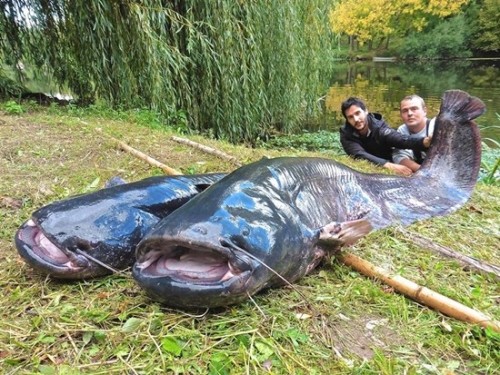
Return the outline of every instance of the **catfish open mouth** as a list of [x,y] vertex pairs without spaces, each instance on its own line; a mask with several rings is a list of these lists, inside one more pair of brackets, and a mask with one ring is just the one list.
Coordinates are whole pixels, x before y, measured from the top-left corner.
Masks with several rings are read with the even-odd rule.
[[241,277],[251,272],[253,265],[251,261],[222,247],[211,248],[191,242],[184,243],[182,242],[171,243],[167,246],[155,247],[154,243],[149,245],[147,250],[143,254],[143,260],[135,265],[140,271],[142,277],[169,277],[174,280],[186,283],[205,285],[223,282],[236,277]]
[[31,219],[30,219],[19,229],[15,237],[16,245],[19,250],[21,256],[32,266],[43,271],[50,272],[54,272],[59,268],[61,272],[66,271],[77,271],[89,266],[89,261],[84,257],[67,250],[63,250],[47,237],[40,227]]

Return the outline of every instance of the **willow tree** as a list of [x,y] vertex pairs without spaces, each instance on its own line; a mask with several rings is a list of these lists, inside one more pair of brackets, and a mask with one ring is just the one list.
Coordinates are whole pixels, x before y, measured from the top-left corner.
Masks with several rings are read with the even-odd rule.
[[211,132],[216,136],[231,140],[252,142],[258,137],[267,135],[273,129],[288,131],[297,127],[308,113],[314,110],[313,99],[326,89],[320,70],[333,52],[327,17],[330,1],[325,0],[255,1],[214,0],[95,0],[1,0],[0,11],[1,50],[13,58],[8,61],[11,65],[21,60],[53,76],[56,82],[67,85],[83,101],[104,100],[114,106],[151,108],[167,116],[178,111],[186,112],[191,129]]

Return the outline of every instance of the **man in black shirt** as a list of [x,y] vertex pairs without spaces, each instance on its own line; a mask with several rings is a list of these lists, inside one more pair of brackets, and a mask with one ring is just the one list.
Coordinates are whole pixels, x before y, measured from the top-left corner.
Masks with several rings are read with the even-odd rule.
[[355,97],[350,97],[342,103],[341,109],[346,121],[340,130],[340,141],[346,153],[352,157],[367,160],[377,165],[382,166],[402,175],[412,175],[411,169],[403,165],[393,163],[392,158],[392,154],[393,148],[407,149],[411,149],[423,151],[430,146],[431,137],[411,138],[398,132],[390,127],[382,120],[382,116],[377,113],[369,113],[364,102],[360,99]]

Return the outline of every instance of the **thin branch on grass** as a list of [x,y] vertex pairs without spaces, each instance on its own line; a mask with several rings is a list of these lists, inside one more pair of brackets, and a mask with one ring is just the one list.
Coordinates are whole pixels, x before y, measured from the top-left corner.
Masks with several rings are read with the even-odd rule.
[[165,359],[161,348],[157,341],[153,336],[150,331],[151,327],[151,324],[149,324],[147,331],[147,333],[151,341],[152,341],[158,352],[162,363],[162,368],[165,369],[166,367]]
[[175,312],[187,317],[192,318],[200,319],[206,316],[209,311],[209,308],[206,308],[204,312],[200,314],[191,314],[181,310],[171,309],[169,310],[175,311]]
[[116,359],[113,359],[113,360],[97,362],[94,362],[86,364],[79,365],[78,364],[77,369],[86,369],[92,367],[103,367],[109,365],[115,364],[120,360]]
[[395,230],[401,234],[407,239],[411,241],[418,246],[435,252],[441,255],[455,259],[466,267],[474,268],[479,271],[492,274],[499,278],[500,278],[500,267],[479,260],[457,252],[450,248],[436,243],[433,241],[425,237],[402,228],[396,227]]
[[248,292],[247,295],[250,300],[255,306],[261,314],[265,320],[266,318],[267,320],[267,317],[264,312],[252,297]]
[[[81,351],[79,351],[74,341],[68,331],[66,331],[64,332],[66,336],[71,344],[74,350],[76,355],[79,357],[81,353]],[[83,346],[82,349],[83,351]]]

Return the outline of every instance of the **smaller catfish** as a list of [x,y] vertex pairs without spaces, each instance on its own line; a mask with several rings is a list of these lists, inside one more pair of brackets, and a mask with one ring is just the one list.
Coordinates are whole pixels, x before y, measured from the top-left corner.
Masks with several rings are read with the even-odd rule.
[[293,282],[313,270],[332,248],[352,243],[372,230],[394,225],[408,225],[416,221],[447,214],[457,209],[467,201],[475,185],[480,167],[481,145],[479,130],[472,120],[485,112],[485,105],[479,100],[458,89],[444,93],[430,150],[420,170],[410,177],[361,173],[328,159],[286,157],[262,160],[239,168],[211,186],[163,219],[138,243],[135,263],[132,270],[133,276],[150,297],[162,303],[181,308],[222,306],[240,302],[263,289]]
[[147,178],[136,182],[120,184],[90,193],[51,203],[37,210],[18,230],[15,236],[15,243],[18,251],[22,258],[35,269],[44,274],[63,279],[82,279],[98,277],[130,267],[135,261],[136,246],[143,237],[156,223],[212,184],[222,178],[225,174],[202,174],[181,176],[160,176]]

